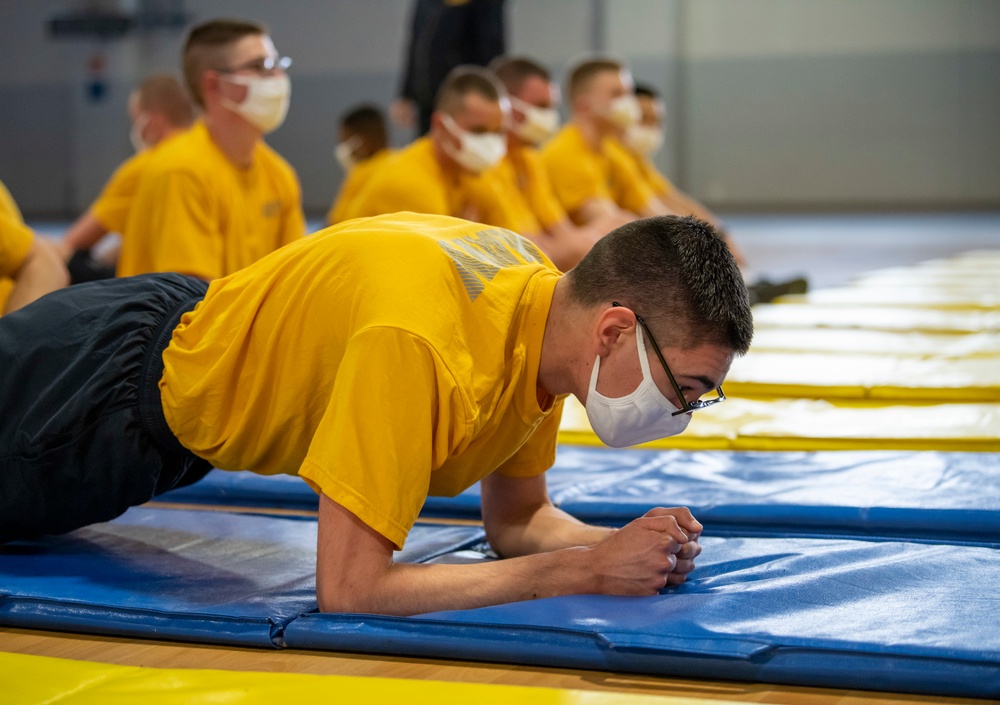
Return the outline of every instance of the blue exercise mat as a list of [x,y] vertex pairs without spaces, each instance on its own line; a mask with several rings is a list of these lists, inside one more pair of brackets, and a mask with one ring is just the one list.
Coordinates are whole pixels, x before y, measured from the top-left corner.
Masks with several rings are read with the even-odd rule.
[[[836,539],[704,537],[700,564],[688,583],[651,598],[574,596],[408,618],[315,613],[314,589],[315,521],[219,512],[137,508],[115,521],[46,540],[13,543],[0,547],[0,625],[247,646],[309,648],[608,670],[650,674],[979,697],[1000,696],[1000,597],[993,588],[1000,583],[1000,551],[993,548]],[[397,559],[418,562],[474,562],[488,559],[481,551],[482,531],[477,528],[420,524]]]
[[[297,615],[316,608],[315,587],[316,521],[216,512],[134,508],[113,522],[95,525],[61,536],[0,545],[0,624],[7,626],[267,647],[280,646],[282,629]],[[416,525],[396,560],[419,562],[480,542],[484,534],[478,527]]]
[[633,451],[615,468],[593,468],[580,462],[574,470],[574,482],[565,482],[550,492],[553,501],[567,512],[596,523],[623,524],[657,505],[689,507],[697,518],[714,533],[733,532],[741,535],[862,536],[1000,545],[1000,455],[987,453],[868,451],[781,452],[677,451],[661,452]]
[[431,658],[491,661],[551,667],[595,669],[665,676],[740,680],[793,685],[893,691],[967,697],[1000,696],[1000,599],[994,587],[1000,584],[1000,552],[992,548],[851,540],[705,537],[698,567],[687,583],[654,597],[568,596],[465,611],[435,613],[412,618],[326,614],[306,614],[288,625],[284,640],[290,648],[343,650]]
[[[614,524],[626,523],[654,506],[688,506],[702,522],[716,530],[760,535],[873,536],[980,543],[1000,543],[1000,455],[987,453],[887,451],[768,452],[618,450],[562,446],[547,479],[552,502],[585,521]],[[202,482],[161,496],[157,501],[201,503],[316,510],[318,497],[301,479],[288,476],[265,477],[243,472],[212,471]],[[456,497],[429,497],[421,514],[426,517],[480,518],[480,494],[478,484]]]

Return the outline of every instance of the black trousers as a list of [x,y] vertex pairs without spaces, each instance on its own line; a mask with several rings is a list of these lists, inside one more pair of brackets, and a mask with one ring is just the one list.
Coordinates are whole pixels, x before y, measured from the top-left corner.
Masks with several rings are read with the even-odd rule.
[[49,294],[17,312],[0,318],[0,542],[54,533],[62,533],[96,522],[107,521],[165,491],[199,480],[211,469],[210,464],[183,448],[170,431],[163,416],[158,385],[163,369],[162,354],[182,314],[190,310],[206,295],[206,282],[177,274],[153,274],[78,285]]

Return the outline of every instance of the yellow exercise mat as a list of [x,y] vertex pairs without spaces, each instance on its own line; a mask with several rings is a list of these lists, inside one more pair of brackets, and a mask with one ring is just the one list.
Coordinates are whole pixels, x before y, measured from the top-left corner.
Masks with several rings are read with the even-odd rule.
[[753,307],[754,324],[756,328],[812,328],[861,329],[906,332],[947,333],[997,333],[1000,329],[1000,310],[960,310],[926,309],[880,306],[763,304]]
[[848,283],[851,288],[922,288],[952,293],[963,292],[975,294],[989,293],[1000,294],[1000,276],[994,271],[976,274],[949,272],[932,272],[916,270],[880,271],[857,276]]
[[769,352],[839,353],[895,356],[900,357],[969,358],[1000,356],[1000,335],[989,333],[974,333],[961,335],[855,329],[761,328],[754,335],[751,353]]
[[[695,413],[687,430],[681,435],[647,444],[643,447],[662,449],[803,450],[893,450],[984,451],[1000,452],[1000,404],[871,405],[840,403],[808,399],[755,400],[731,398],[725,402]],[[602,445],[588,422],[585,409],[571,396],[565,404],[558,442],[571,445]]]
[[1000,294],[989,292],[971,293],[963,291],[949,291],[936,287],[910,288],[865,286],[823,289],[800,295],[790,295],[779,297],[775,302],[782,304],[807,304],[817,306],[877,306],[910,307],[937,309],[980,309],[993,310],[1000,309]]
[[33,705],[47,703],[62,705],[170,705],[182,703],[186,705],[273,705],[281,703],[395,703],[410,705],[469,705],[507,705],[514,702],[524,705],[624,705],[631,703],[666,705],[723,705],[724,701],[626,693],[614,693],[516,686],[345,676],[185,669],[165,669],[115,665],[0,652],[0,674],[4,674],[3,702],[8,705]]
[[735,397],[771,397],[860,400],[864,399],[909,402],[1000,402],[1000,359],[987,357],[963,359],[927,358],[899,358],[882,355],[831,353],[795,353],[752,351],[746,356],[735,360],[726,379],[725,389]]

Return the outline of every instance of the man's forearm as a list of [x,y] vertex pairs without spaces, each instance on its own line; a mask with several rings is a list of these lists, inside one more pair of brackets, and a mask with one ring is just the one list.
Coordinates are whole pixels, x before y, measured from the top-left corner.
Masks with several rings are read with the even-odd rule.
[[532,512],[518,519],[510,520],[499,526],[491,526],[488,522],[486,527],[489,541],[496,552],[505,557],[523,556],[574,547],[593,545],[608,537],[615,529],[588,525],[548,503],[537,508]]
[[320,611],[372,613],[403,616],[444,610],[469,609],[510,602],[597,591],[596,576],[587,567],[588,562],[582,554],[590,549],[575,548],[509,560],[459,565],[423,565],[390,563],[376,575],[365,574],[326,583],[327,589],[317,589]]

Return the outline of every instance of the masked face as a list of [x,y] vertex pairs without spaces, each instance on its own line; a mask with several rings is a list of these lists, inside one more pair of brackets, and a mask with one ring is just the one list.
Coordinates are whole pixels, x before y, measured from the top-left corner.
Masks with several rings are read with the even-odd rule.
[[290,101],[290,80],[287,74],[268,76],[252,76],[237,74],[223,76],[224,81],[247,87],[245,99],[238,103],[223,97],[222,102],[264,133],[269,133],[280,127],[286,116]]
[[636,337],[642,380],[635,390],[623,397],[606,397],[596,390],[601,359],[598,355],[593,368],[586,404],[587,415],[593,429],[602,442],[613,448],[622,448],[676,435],[684,431],[690,421],[690,414],[673,415],[678,409],[660,392],[651,374],[641,327],[636,327]]
[[511,95],[510,100],[512,107],[523,114],[524,118],[521,122],[515,122],[511,129],[519,138],[531,144],[537,145],[554,135],[559,126],[559,114],[555,108],[541,108],[525,102]]
[[632,125],[625,130],[624,141],[633,151],[643,156],[650,156],[656,153],[662,146],[664,137],[662,130],[654,126],[648,125]]
[[460,146],[456,147],[448,141],[443,142],[443,149],[447,154],[466,170],[477,174],[499,163],[506,154],[506,142],[504,135],[492,132],[480,134],[472,133],[461,129],[449,115],[442,115],[442,122],[449,133],[460,140]]
[[611,101],[603,112],[604,116],[621,129],[626,129],[639,123],[641,119],[641,109],[637,100],[634,95],[627,94],[617,97]]
[[355,135],[337,144],[334,151],[334,155],[340,165],[346,173],[355,167],[358,161],[354,155],[355,150],[360,146],[362,140],[359,136]]
[[149,116],[144,113],[140,113],[132,123],[130,134],[130,141],[136,153],[146,150],[150,146],[143,137],[143,133],[149,122]]

